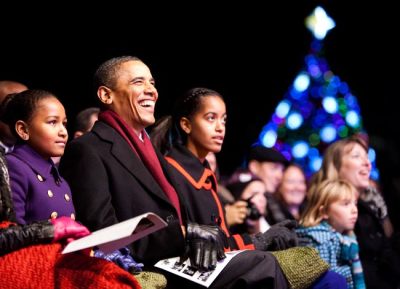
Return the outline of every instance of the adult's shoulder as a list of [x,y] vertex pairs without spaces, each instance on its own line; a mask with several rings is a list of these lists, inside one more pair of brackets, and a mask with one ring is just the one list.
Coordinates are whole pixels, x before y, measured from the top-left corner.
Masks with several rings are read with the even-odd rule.
[[87,144],[89,144],[101,142],[115,142],[115,141],[120,139],[121,137],[119,133],[114,129],[105,123],[100,121],[97,121],[91,131],[88,132],[79,137],[72,140],[69,143],[70,146],[83,146]]
[[102,125],[98,125],[97,121],[96,124],[94,128],[90,131],[80,136],[69,141],[66,147],[65,153],[67,153],[72,150],[81,149],[87,147],[89,148],[100,141],[100,135],[103,130]]

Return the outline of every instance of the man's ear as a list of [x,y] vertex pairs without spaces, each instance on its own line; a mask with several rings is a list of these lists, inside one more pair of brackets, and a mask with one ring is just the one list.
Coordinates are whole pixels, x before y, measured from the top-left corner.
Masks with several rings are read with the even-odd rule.
[[190,134],[191,130],[191,125],[190,120],[185,117],[182,117],[180,120],[180,126],[183,131],[187,134]]
[[112,98],[111,90],[108,87],[104,86],[100,86],[97,91],[97,94],[100,101],[105,104],[108,105],[112,104],[113,100],[113,96]]
[[29,133],[28,126],[24,121],[20,120],[18,120],[15,125],[15,129],[20,138],[25,141],[29,140]]

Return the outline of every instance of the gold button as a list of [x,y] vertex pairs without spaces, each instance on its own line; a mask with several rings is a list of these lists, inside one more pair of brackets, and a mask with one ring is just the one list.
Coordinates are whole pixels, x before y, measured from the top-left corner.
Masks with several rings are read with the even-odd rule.
[[47,192],[49,197],[51,197],[49,198],[53,197],[53,192],[51,190],[47,190],[49,191]]
[[58,213],[54,211],[55,212],[52,212],[50,217],[52,218],[50,219],[56,219],[58,215]]
[[74,220],[76,219],[74,218],[76,218],[74,213],[71,213],[71,219]]
[[70,201],[70,198],[68,194],[65,194],[64,197],[66,201]]
[[39,174],[38,173],[37,177],[40,182],[43,182],[44,181],[43,177]]

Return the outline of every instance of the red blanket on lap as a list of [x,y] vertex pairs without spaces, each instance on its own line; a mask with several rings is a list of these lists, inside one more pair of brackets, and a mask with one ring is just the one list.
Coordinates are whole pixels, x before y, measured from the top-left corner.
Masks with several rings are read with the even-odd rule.
[[0,289],[20,288],[23,289],[35,288],[48,289],[58,288],[63,289],[78,288],[101,289],[117,288],[126,289],[131,288],[140,289],[141,287],[134,276],[120,268],[111,262],[77,253],[72,253],[61,256],[61,244],[56,243],[30,246],[5,255],[0,258]]

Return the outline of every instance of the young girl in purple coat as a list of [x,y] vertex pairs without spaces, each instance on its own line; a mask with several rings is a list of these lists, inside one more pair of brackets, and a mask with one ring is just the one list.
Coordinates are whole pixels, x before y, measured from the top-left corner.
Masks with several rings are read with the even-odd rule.
[[6,155],[8,166],[12,193],[17,222],[23,224],[45,219],[54,219],[61,216],[65,216],[75,219],[75,212],[69,185],[60,175],[51,158],[62,156],[68,137],[68,133],[66,128],[67,120],[65,110],[62,104],[52,93],[41,90],[27,90],[20,93],[8,95],[2,105],[3,112],[2,117],[17,138],[17,142],[12,152]]

